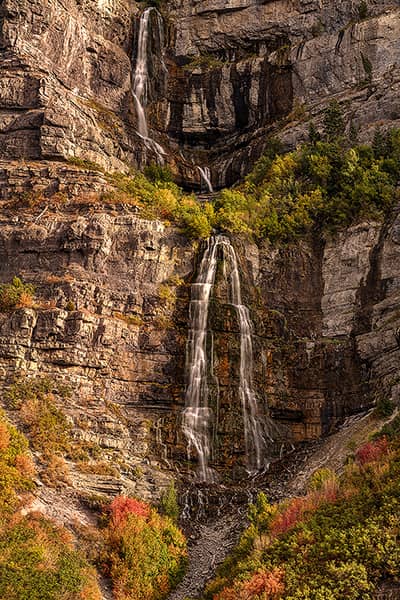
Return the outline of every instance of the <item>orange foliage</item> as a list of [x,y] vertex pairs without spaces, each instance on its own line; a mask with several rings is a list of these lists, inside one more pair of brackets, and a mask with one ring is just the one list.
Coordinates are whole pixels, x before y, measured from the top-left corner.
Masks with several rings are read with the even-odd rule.
[[386,437],[384,437],[372,442],[367,442],[356,451],[356,459],[357,463],[361,466],[377,461],[384,455],[388,453],[388,442]]
[[124,496],[115,497],[110,506],[111,518],[115,527],[117,527],[124,524],[128,516],[132,514],[147,519],[150,515],[150,507],[145,502]]
[[272,521],[270,528],[271,537],[275,537],[285,533],[300,522],[306,518],[306,514],[314,512],[323,502],[331,503],[336,501],[338,497],[338,483],[334,480],[327,480],[324,484],[321,490],[315,492],[311,492],[304,497],[299,497],[291,499],[284,507],[282,511],[277,514]]
[[17,303],[17,308],[29,308],[33,306],[33,297],[31,293],[23,292],[22,292],[19,298],[18,305]]
[[27,454],[21,454],[16,457],[15,461],[15,465],[19,472],[25,477],[30,478],[34,476],[35,472],[35,468],[33,463],[31,459]]
[[262,569],[255,572],[250,579],[243,582],[236,583],[233,587],[225,589],[213,598],[216,600],[278,600],[284,591],[283,576],[284,578],[284,571],[277,568],[270,572]]
[[6,423],[4,422],[0,422],[0,451],[5,451],[9,447],[10,439],[10,435],[9,430]]

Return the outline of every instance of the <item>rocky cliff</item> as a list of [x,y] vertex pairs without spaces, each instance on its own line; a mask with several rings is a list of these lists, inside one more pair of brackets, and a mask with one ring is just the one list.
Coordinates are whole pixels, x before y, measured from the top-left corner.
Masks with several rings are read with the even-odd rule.
[[[161,472],[185,461],[186,443],[181,431],[181,415],[184,405],[184,371],[190,289],[201,249],[189,243],[183,235],[159,222],[142,220],[127,208],[100,207],[96,204],[78,202],[69,207],[50,205],[44,213],[42,207],[29,210],[3,207],[0,232],[1,280],[7,283],[15,274],[36,286],[35,304],[0,316],[0,337],[2,386],[7,386],[15,376],[40,374],[69,384],[73,390],[72,399],[61,407],[72,418],[76,438],[94,441],[103,449],[105,459],[122,464],[117,478],[76,477],[77,488],[113,492],[124,489],[147,495],[157,495],[168,479]],[[275,453],[289,448],[293,443],[316,439],[329,432],[347,416],[371,407],[380,398],[398,401],[400,384],[396,373],[400,351],[398,339],[399,317],[398,216],[390,223],[360,223],[333,240],[282,247],[249,245],[239,238],[233,240],[239,254],[244,300],[250,308],[255,330],[255,387],[264,411],[269,411],[277,426]],[[239,467],[243,457],[243,430],[238,395],[239,336],[237,318],[229,305],[222,277],[218,277],[210,314],[210,325],[213,337],[214,376],[218,379],[219,415],[217,428],[218,452],[215,461],[220,469]]]
[[[210,165],[215,186],[229,185],[245,173],[266,146],[269,133],[278,133],[288,145],[305,138],[311,118],[318,124],[324,109],[333,97],[339,101],[345,114],[347,126],[367,138],[376,126],[398,123],[399,2],[370,0],[366,5],[350,0],[338,3],[328,0],[233,0],[229,2],[175,0],[161,5],[165,34],[161,37],[154,22],[149,39],[150,79],[148,118],[153,134],[168,149],[168,160],[187,186],[199,185],[199,175],[194,164]],[[108,169],[122,170],[156,159],[136,133],[136,116],[131,90],[140,6],[125,0],[36,0],[32,2],[5,0],[1,4],[0,37],[0,159],[62,159],[75,156],[93,161]],[[163,54],[168,74],[159,65]]]

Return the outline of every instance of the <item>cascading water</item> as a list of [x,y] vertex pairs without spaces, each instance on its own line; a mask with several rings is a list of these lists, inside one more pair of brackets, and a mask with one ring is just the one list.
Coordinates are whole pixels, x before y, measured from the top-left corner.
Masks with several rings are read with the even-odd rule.
[[210,430],[212,419],[212,414],[209,405],[209,393],[207,379],[207,328],[210,297],[215,278],[217,263],[217,250],[220,238],[212,237],[208,241],[200,266],[199,272],[196,282],[191,285],[190,319],[191,325],[189,332],[186,365],[186,370],[188,374],[188,383],[185,401],[186,406],[183,415],[183,431],[188,441],[188,453],[193,446],[199,458],[200,478],[204,481],[212,481],[212,473],[208,466],[212,448]]
[[[191,325],[189,333],[186,365],[188,376],[188,383],[185,401],[186,406],[183,413],[183,431],[188,441],[188,453],[194,448],[198,456],[201,481],[211,482],[215,478],[208,464],[212,454],[212,430],[215,425],[212,410],[209,405],[208,372],[207,341],[207,332],[209,305],[217,268],[218,248],[222,246],[222,256],[224,260],[224,277],[229,278],[230,284],[230,302],[234,307],[238,316],[240,336],[240,372],[238,393],[241,404],[244,427],[245,450],[248,468],[251,473],[266,466],[265,462],[268,440],[272,441],[271,436],[267,433],[266,420],[260,413],[255,392],[253,388],[253,360],[252,325],[248,308],[242,304],[240,279],[236,254],[230,241],[227,237],[220,235],[209,239],[200,265],[199,274],[191,289],[190,318]],[[230,271],[228,275],[226,265]]]
[[265,467],[265,461],[267,438],[272,442],[272,438],[267,431],[265,418],[261,419],[256,396],[253,385],[253,359],[252,324],[248,308],[242,304],[240,279],[236,254],[234,249],[229,240],[223,243],[223,250],[226,262],[230,264],[231,269],[230,278],[230,286],[231,302],[236,310],[238,316],[240,335],[240,365],[239,396],[241,403],[244,426],[245,449],[249,471],[256,471]]
[[209,192],[213,194],[213,187],[211,181],[211,172],[209,167],[204,167],[196,166],[200,173],[201,177],[201,178],[205,183]]
[[[138,47],[135,72],[132,84],[132,93],[135,103],[138,121],[138,133],[143,140],[147,148],[155,153],[159,162],[163,164],[165,152],[161,145],[151,138],[149,134],[145,110],[147,102],[148,88],[148,43],[150,16],[152,11],[156,12],[160,36],[161,43],[163,43],[162,22],[161,16],[154,7],[148,7],[143,13],[140,19],[138,41]],[[164,63],[162,68],[166,69]]]

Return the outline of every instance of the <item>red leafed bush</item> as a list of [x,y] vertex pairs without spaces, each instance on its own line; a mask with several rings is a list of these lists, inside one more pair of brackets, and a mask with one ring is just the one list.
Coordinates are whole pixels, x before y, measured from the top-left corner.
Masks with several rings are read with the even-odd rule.
[[310,497],[293,498],[282,511],[276,515],[271,524],[270,532],[273,537],[285,533],[301,521],[306,510],[311,510],[313,507]]
[[312,492],[303,497],[297,497],[292,499],[285,505],[281,511],[277,513],[271,523],[270,532],[273,538],[285,533],[306,518],[306,513],[313,513],[323,503],[331,503],[336,501],[338,497],[338,486],[336,480],[329,480],[325,482],[320,490]]
[[263,569],[256,571],[249,580],[243,582],[239,582],[232,587],[224,589],[223,591],[214,597],[214,600],[278,600],[284,591],[283,576],[284,578],[284,571],[277,568],[270,572]]
[[368,442],[359,448],[356,452],[356,459],[357,463],[361,466],[377,461],[384,455],[388,453],[388,442],[386,437],[384,437],[372,442]]
[[109,508],[113,525],[117,527],[124,524],[128,516],[131,515],[142,517],[146,520],[150,515],[150,509],[149,505],[142,501],[124,496],[116,496],[112,502]]

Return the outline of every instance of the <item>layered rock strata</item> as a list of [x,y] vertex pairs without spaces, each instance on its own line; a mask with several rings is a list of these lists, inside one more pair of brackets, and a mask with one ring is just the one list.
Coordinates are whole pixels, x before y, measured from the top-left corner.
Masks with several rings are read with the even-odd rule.
[[[173,0],[162,7],[165,35],[163,41],[155,24],[151,25],[149,40],[149,81],[147,117],[154,138],[161,142],[180,181],[189,186],[200,185],[200,176],[195,164],[210,165],[215,186],[229,185],[245,174],[266,146],[271,133],[279,134],[289,146],[306,137],[311,118],[319,125],[325,108],[332,99],[338,100],[343,110],[347,127],[363,138],[372,136],[375,127],[398,125],[400,10],[396,1],[369,1],[366,9],[350,0],[338,3],[331,0],[235,0],[230,2]],[[137,123],[131,88],[140,5],[122,0],[36,0],[32,1],[5,0],[0,7],[0,159],[63,159],[73,156],[96,162],[108,170],[125,170],[156,160],[136,133]],[[166,74],[161,61],[163,54],[167,68]]]
[[[105,210],[86,203],[67,208],[49,208],[44,214],[39,206],[31,212],[12,209],[3,210],[0,232],[0,279],[8,283],[15,274],[36,286],[35,305],[0,316],[0,364],[3,389],[18,375],[42,375],[69,383],[74,391],[72,403],[64,407],[76,424],[76,435],[96,439],[101,446],[122,450],[126,461],[147,473],[138,487],[153,479],[157,464],[168,469],[172,460],[185,460],[185,441],[181,432],[181,414],[184,404],[184,368],[188,324],[189,284],[195,275],[197,251],[180,233],[158,222],[144,221],[124,208]],[[349,229],[334,241],[281,248],[259,247],[234,239],[240,264],[244,303],[250,307],[254,327],[255,385],[260,404],[277,423],[278,442],[286,449],[293,443],[314,439],[330,431],[347,416],[369,408],[380,398],[398,401],[400,385],[397,373],[399,357],[399,217],[388,224],[363,223]],[[214,369],[210,384],[218,397],[217,446],[215,462],[223,469],[243,461],[243,434],[237,390],[240,347],[237,316],[228,301],[223,277],[217,275],[216,289],[210,310],[210,352]]]

